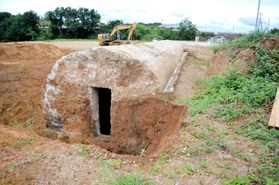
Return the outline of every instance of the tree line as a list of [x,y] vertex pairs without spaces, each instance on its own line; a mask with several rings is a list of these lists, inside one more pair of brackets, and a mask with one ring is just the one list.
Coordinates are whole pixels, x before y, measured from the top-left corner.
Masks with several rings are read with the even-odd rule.
[[[106,23],[101,23],[101,16],[97,11],[93,9],[81,8],[77,9],[69,7],[57,7],[55,10],[46,12],[44,17],[39,17],[37,13],[33,11],[29,11],[22,14],[14,15],[7,12],[0,12],[0,42],[21,41],[44,40],[57,39],[96,39],[98,33],[109,33],[114,27],[123,23],[123,21],[118,19],[109,21]],[[137,27],[133,36],[133,40],[151,40],[154,38],[160,39],[181,40],[193,40],[196,34],[197,30],[196,26],[186,18],[179,23],[179,27],[177,29],[162,27],[160,23],[156,22],[147,24],[143,23],[137,23]],[[126,40],[129,30],[123,30],[121,33],[121,38]]]
[[11,14],[7,12],[0,12],[0,41],[2,42],[17,41],[25,41],[36,40],[38,37],[40,30],[38,24],[39,26],[39,19],[38,15],[34,12],[33,11],[29,11],[21,15],[21,14],[14,16]]

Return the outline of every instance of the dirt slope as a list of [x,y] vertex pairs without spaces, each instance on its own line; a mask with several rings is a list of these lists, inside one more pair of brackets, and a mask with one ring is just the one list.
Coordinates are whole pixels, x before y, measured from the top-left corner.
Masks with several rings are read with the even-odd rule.
[[0,82],[1,86],[0,93],[0,123],[6,125],[16,122],[23,124],[32,120],[36,122],[35,129],[43,128],[42,103],[42,85],[47,75],[50,71],[55,61],[65,55],[65,53],[53,45],[47,44],[16,43],[10,43],[8,44],[0,44]]

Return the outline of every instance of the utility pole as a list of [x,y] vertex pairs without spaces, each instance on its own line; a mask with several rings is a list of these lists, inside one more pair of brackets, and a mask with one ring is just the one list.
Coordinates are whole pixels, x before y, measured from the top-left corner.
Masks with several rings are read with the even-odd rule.
[[259,24],[260,28],[260,30],[263,31],[262,22],[262,15],[264,14],[260,13],[260,17],[259,22],[260,26]]
[[255,32],[258,28],[258,22],[259,16],[260,4],[260,0],[258,2],[258,4],[257,15],[255,27]]

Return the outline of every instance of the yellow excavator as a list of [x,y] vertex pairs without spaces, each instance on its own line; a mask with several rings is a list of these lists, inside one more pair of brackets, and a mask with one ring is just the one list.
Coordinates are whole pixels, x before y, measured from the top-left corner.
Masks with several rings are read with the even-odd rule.
[[[134,24],[124,25],[119,25],[114,28],[111,32],[110,34],[106,33],[102,34],[98,34],[98,40],[100,40],[99,45],[102,46],[116,45],[129,44],[131,43],[131,39],[133,35],[136,28],[136,23],[132,23]],[[127,41],[124,41],[120,40],[120,35],[119,31],[121,30],[125,30],[126,29],[130,29],[130,30]]]

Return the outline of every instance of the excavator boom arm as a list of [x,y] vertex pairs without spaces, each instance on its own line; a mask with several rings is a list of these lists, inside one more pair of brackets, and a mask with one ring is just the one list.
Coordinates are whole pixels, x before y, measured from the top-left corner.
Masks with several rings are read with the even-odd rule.
[[[128,29],[130,28],[131,29],[128,37],[128,40],[130,40],[135,29],[136,27],[136,23],[131,24],[133,25],[119,25],[114,28],[110,34],[110,38],[111,37],[118,31]],[[129,38],[130,36],[130,39]]]
[[131,42],[130,41],[133,35],[136,28],[136,23],[134,23],[131,28],[128,36],[127,42]]

